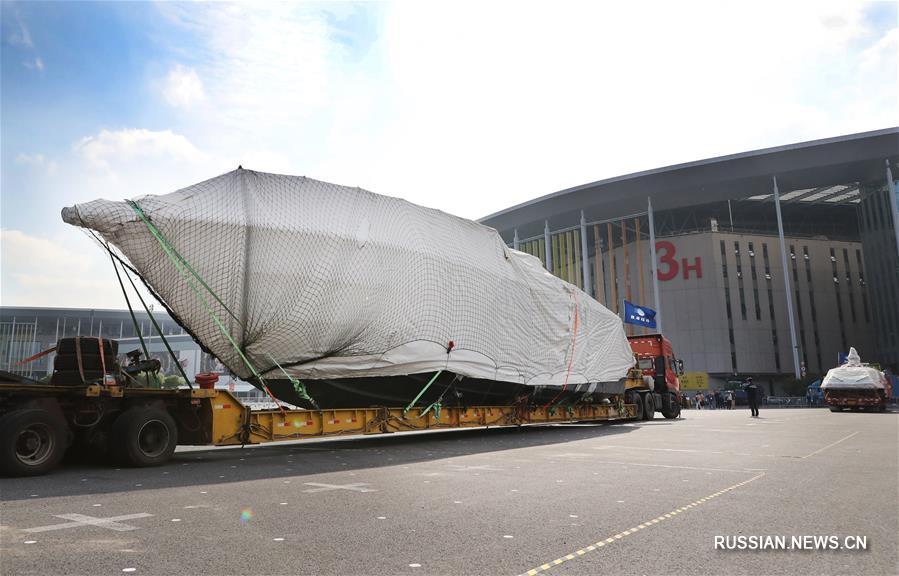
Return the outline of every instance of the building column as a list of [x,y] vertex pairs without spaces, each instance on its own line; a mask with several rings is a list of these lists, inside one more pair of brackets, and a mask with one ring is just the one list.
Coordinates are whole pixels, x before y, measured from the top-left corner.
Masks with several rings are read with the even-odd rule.
[[658,284],[657,263],[656,244],[653,209],[651,203],[651,198],[647,197],[647,210],[650,241],[651,263],[651,272],[653,283],[654,301],[654,305],[656,313],[656,331],[662,334],[662,316],[660,306],[659,283]]
[[590,267],[588,253],[587,226],[585,216],[583,211],[581,210],[580,219],[581,252],[583,284],[582,288],[584,292],[593,297],[592,283],[590,276]]
[[794,367],[794,375],[797,380],[801,378],[798,347],[796,334],[792,301],[792,294],[789,277],[787,256],[783,228],[781,210],[780,199],[776,176],[773,176],[773,189],[775,204],[783,272],[782,272],[786,294],[786,299],[791,341],[792,349],[792,355]]
[[551,274],[553,269],[552,256],[551,241],[550,230],[548,220],[545,221],[544,235],[544,239],[546,258],[545,260],[546,268]]
[[518,250],[519,250],[519,247],[520,243],[517,228],[514,230],[513,245],[513,249]]
[[892,211],[892,218],[896,243],[897,253],[899,255],[899,209],[897,197],[897,193],[890,165],[889,160],[885,160],[886,167],[887,189],[890,204]]

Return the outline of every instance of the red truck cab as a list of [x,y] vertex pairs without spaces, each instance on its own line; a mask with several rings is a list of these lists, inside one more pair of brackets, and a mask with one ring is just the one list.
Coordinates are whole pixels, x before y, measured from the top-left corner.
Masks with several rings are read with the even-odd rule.
[[661,393],[667,391],[678,393],[680,389],[678,374],[682,372],[682,364],[675,357],[671,343],[668,339],[660,334],[652,334],[648,335],[630,336],[628,338],[631,348],[636,356],[643,375],[651,378],[654,383],[654,392]]
[[652,419],[655,412],[660,411],[667,419],[676,418],[680,411],[680,386],[678,375],[683,373],[683,363],[676,358],[670,341],[660,334],[648,334],[650,335],[629,336],[628,340],[637,361],[637,365],[643,376],[643,385],[627,389],[625,393],[625,401],[636,404],[638,416],[641,412],[646,420]]

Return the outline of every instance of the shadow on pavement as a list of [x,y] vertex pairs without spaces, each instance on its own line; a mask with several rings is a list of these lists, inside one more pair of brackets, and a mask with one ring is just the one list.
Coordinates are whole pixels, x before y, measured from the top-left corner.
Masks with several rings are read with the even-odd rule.
[[283,478],[301,478],[313,475],[397,466],[469,456],[484,455],[506,450],[554,445],[600,437],[625,434],[641,426],[667,425],[676,421],[656,420],[638,423],[586,423],[440,431],[390,434],[365,437],[319,438],[244,447],[181,447],[167,465],[153,468],[117,468],[113,465],[95,464],[70,464],[42,477],[0,479],[0,501],[124,492]]

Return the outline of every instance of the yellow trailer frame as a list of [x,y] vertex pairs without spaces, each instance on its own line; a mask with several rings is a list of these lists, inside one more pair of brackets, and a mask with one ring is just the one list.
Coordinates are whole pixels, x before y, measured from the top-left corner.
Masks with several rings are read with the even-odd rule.
[[[522,405],[455,407],[375,407],[351,409],[306,410],[252,410],[226,389],[162,389],[97,385],[65,386],[44,384],[5,377],[0,373],[0,418],[7,428],[14,425],[20,427],[0,439],[4,447],[0,464],[3,474],[34,475],[46,473],[58,464],[76,433],[89,444],[94,432],[108,439],[122,415],[129,414],[129,418],[145,418],[159,426],[178,427],[164,453],[134,453],[125,451],[140,445],[138,438],[144,427],[134,428],[134,434],[115,436],[117,458],[130,466],[162,465],[174,453],[175,445],[216,446],[243,445],[326,437],[382,434],[400,432],[584,422],[619,421],[638,418],[636,404],[624,404],[622,396],[614,396],[602,403],[547,407]],[[55,439],[46,443],[53,455],[36,465],[21,459],[16,438],[36,426],[48,433]]]
[[421,408],[413,408],[407,411],[402,408],[377,407],[353,409],[321,410],[270,410],[254,411],[245,406],[227,390],[215,390],[214,396],[202,399],[203,420],[211,421],[210,443],[217,446],[255,444],[320,437],[377,434],[412,431],[575,422],[584,421],[617,421],[637,418],[634,404],[589,404],[555,408],[508,406],[444,407],[438,412]]

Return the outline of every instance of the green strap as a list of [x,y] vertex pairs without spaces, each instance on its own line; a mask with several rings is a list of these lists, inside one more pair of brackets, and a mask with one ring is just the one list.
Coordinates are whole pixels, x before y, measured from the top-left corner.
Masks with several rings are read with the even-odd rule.
[[403,412],[404,416],[415,404],[428,389],[436,380],[442,374],[443,370],[442,369],[435,373],[435,374],[431,379],[422,389],[412,402],[405,408]]
[[189,271],[228,313],[234,320],[241,324],[240,320],[237,317],[225,304],[181,254],[173,247],[149,219],[135,201],[129,200],[125,200],[132,208],[146,225],[166,253],[178,267],[180,272],[182,265]]
[[149,220],[135,202],[127,200],[129,204],[137,213],[151,231],[185,281],[200,301],[211,318],[236,351],[245,365],[256,379],[267,389],[264,380],[240,348],[212,308],[208,300],[198,288],[188,274],[188,270],[225,309],[237,320],[236,318],[214,292],[178,253],[170,245],[161,233]]
[[318,405],[312,397],[307,392],[303,383],[286,372],[286,371],[269,353],[268,357],[281,371],[286,378],[291,382],[295,391],[300,398],[308,401],[317,409],[319,409]]

